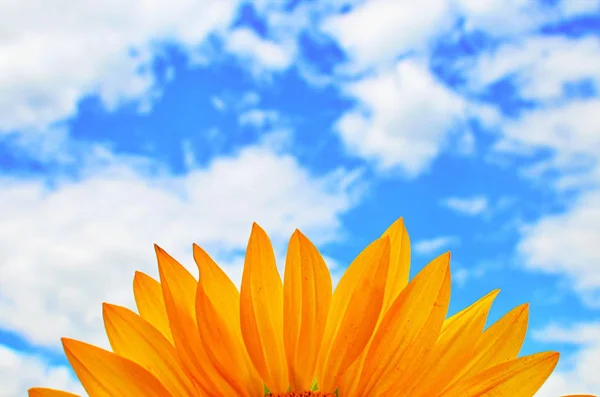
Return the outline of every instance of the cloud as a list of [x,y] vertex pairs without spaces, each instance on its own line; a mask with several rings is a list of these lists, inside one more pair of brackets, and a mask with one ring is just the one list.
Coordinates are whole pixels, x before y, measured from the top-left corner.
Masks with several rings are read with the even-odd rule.
[[597,154],[600,150],[600,135],[596,126],[600,123],[600,100],[595,98],[573,100],[561,105],[542,106],[525,112],[518,118],[500,118],[495,121],[498,134],[497,139],[493,147],[492,156],[499,155],[506,161],[507,154],[513,157],[523,157],[531,159],[520,171],[523,176],[549,184],[560,191],[587,188],[600,189],[600,162]]
[[322,29],[334,37],[349,56],[351,60],[358,68],[387,65],[394,61],[398,55],[424,47],[434,35],[452,21],[448,18],[449,2],[442,0],[425,0],[420,3],[420,7],[414,7],[410,0],[374,0],[361,3],[348,12],[333,15],[323,21]]
[[484,212],[488,209],[489,205],[487,197],[480,195],[477,196],[460,198],[461,197],[450,197],[443,200],[441,204],[452,210],[465,215],[472,216],[478,215]]
[[534,2],[526,0],[454,0],[457,14],[465,19],[465,29],[473,31],[484,31],[497,37],[506,37],[531,33],[541,26],[547,24],[555,23],[586,14],[594,14],[600,11],[600,0],[563,0],[550,3],[541,1]]
[[532,2],[525,0],[456,0],[457,11],[465,20],[466,30],[482,30],[496,36],[506,36],[525,33],[532,30],[544,22],[557,18],[560,14],[558,9],[552,9],[537,2]]
[[441,253],[444,248],[445,250],[448,246],[459,243],[459,239],[455,236],[441,236],[429,239],[425,239],[415,242],[414,247],[414,251],[419,254],[424,255],[429,255]]
[[528,269],[566,276],[570,287],[579,293],[584,302],[592,306],[600,307],[600,248],[598,244],[600,233],[598,226],[600,222],[600,192],[595,191],[582,194],[564,213],[547,215],[522,229],[521,241],[518,246],[518,251],[523,258]]
[[600,99],[595,99],[574,101],[561,107],[541,108],[527,113],[519,119],[505,121],[502,138],[497,144],[496,150],[506,152],[536,153],[544,150],[549,151],[550,157],[543,162],[536,162],[533,167],[525,171],[534,176],[541,176],[549,171],[556,170],[560,171],[560,175],[556,181],[556,188],[568,188],[599,185],[596,176],[600,174],[600,165],[597,155],[600,151],[600,137],[597,126],[600,121]]
[[85,171],[78,180],[59,177],[50,181],[36,178],[22,179],[3,177],[0,195],[0,294],[0,322],[4,328],[17,332],[34,344],[56,347],[61,336],[68,336],[105,346],[106,340],[102,329],[100,302],[105,301],[132,306],[131,282],[135,269],[157,276],[152,243],[158,243],[196,273],[191,256],[191,244],[195,242],[203,246],[239,285],[243,256],[253,220],[261,224],[270,235],[280,258],[295,227],[299,228],[318,245],[338,239],[342,228],[340,216],[354,205],[357,199],[357,174],[340,169],[323,176],[313,176],[292,157],[261,146],[246,147],[233,156],[216,158],[205,169],[194,169],[183,175],[171,175],[153,163],[148,164],[118,157]]
[[212,96],[211,98],[211,102],[215,109],[216,109],[219,111],[224,111],[226,107],[226,105],[224,101],[220,98],[216,96]]
[[76,393],[83,396],[85,393],[81,385],[72,375],[70,368],[63,366],[52,366],[42,360],[36,356],[17,351],[0,344],[0,383],[2,386],[0,389],[0,397],[9,397],[22,396],[26,395],[28,389],[35,386],[54,388],[71,392]]
[[255,73],[259,73],[265,70],[280,71],[289,67],[293,59],[293,47],[286,46],[273,41],[259,37],[253,30],[246,28],[238,28],[227,35],[226,42],[226,47],[229,52],[236,55],[245,61],[251,62],[250,67],[254,66]]
[[552,324],[542,329],[533,332],[533,338],[542,342],[555,343],[565,343],[577,345],[577,351],[570,357],[562,357],[557,368],[535,397],[554,397],[560,395],[579,393],[597,394],[600,389],[600,381],[597,370],[600,366],[600,323],[596,322],[585,323],[581,322],[567,327],[556,324]]
[[462,267],[455,269],[452,273],[452,281],[459,287],[463,287],[468,281],[481,278],[487,273],[488,269],[484,267],[480,266],[475,268],[468,268]]
[[594,14],[600,12],[600,0],[575,0],[571,1],[561,0],[558,5],[560,12],[563,17],[571,17],[588,14]]
[[239,124],[243,126],[251,126],[260,129],[268,125],[271,125],[280,121],[280,117],[278,112],[272,109],[267,109],[254,108],[245,111],[239,115],[238,120]]
[[481,90],[490,84],[508,77],[514,80],[516,88],[520,97],[538,101],[555,101],[564,97],[570,86],[587,82],[600,91],[600,44],[595,37],[587,37],[575,39],[558,36],[532,36],[520,41],[511,41],[492,52],[484,53],[472,63],[467,63],[469,81],[473,90]]
[[337,122],[336,129],[347,149],[352,153],[373,162],[382,171],[396,169],[408,177],[414,177],[424,172],[444,148],[449,145],[452,131],[463,119],[465,106],[463,99],[447,88],[430,73],[425,66],[413,60],[406,60],[399,63],[396,68],[358,81],[343,88],[346,93],[357,100],[357,106],[344,114]]
[[3,33],[0,39],[0,131],[31,128],[41,128],[74,115],[78,101],[87,95],[98,95],[109,110],[124,102],[135,101],[148,102],[156,95],[155,77],[152,71],[152,60],[161,50],[161,43],[175,42],[184,50],[193,52],[201,45],[209,33],[224,30],[230,23],[239,3],[235,0],[208,0],[200,2],[188,0],[177,0],[167,3],[136,0],[126,4],[116,1],[100,2],[86,1],[69,3],[67,9],[52,2],[37,0],[25,7],[19,2],[2,2],[0,13],[3,17]]

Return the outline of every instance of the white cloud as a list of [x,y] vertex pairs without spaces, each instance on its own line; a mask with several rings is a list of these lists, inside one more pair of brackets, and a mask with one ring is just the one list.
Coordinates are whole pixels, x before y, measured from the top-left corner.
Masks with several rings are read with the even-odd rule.
[[465,17],[467,29],[481,29],[495,35],[505,35],[522,33],[528,31],[537,26],[543,21],[548,19],[546,15],[542,14],[539,4],[526,0],[456,0],[457,9],[460,14]]
[[54,180],[52,190],[40,179],[3,179],[0,195],[0,323],[7,329],[17,332],[35,344],[58,346],[60,336],[73,337],[106,346],[102,329],[100,303],[105,300],[130,306],[132,302],[131,282],[135,269],[157,276],[152,243],[158,243],[194,271],[190,245],[195,241],[207,249],[239,285],[243,255],[253,221],[258,221],[271,236],[280,258],[294,228],[299,228],[318,245],[338,238],[341,228],[340,215],[352,207],[356,199],[356,174],[340,170],[321,177],[311,176],[293,157],[258,146],[246,148],[234,156],[214,159],[206,169],[196,169],[183,176],[174,176],[159,170],[158,176],[150,177],[135,163],[118,158],[85,172],[81,181]]
[[[497,36],[507,37],[532,32],[544,24],[587,13],[592,13],[600,8],[598,0],[571,0],[552,6],[526,0],[425,0],[415,8],[410,0],[374,0],[357,3],[347,12],[332,12],[323,20],[321,29],[335,38],[350,58],[351,70],[361,70],[372,67],[377,68],[385,67],[396,60],[398,56],[412,52],[427,52],[429,44],[437,37],[443,34],[448,34],[458,19],[463,19],[467,30],[481,30]],[[500,66],[509,62],[499,56],[496,61]],[[531,60],[540,53],[531,53]],[[492,70],[497,70],[499,66],[492,64]],[[588,68],[582,64],[573,67]]]
[[580,323],[565,327],[554,323],[549,325],[542,329],[536,330],[533,333],[533,338],[541,342],[545,342],[549,343],[554,342],[573,344],[580,345],[595,344],[600,343],[600,322],[592,322],[588,323]]
[[584,14],[593,14],[600,11],[600,0],[563,0],[551,5],[538,1],[533,2],[528,0],[454,0],[458,14],[465,18],[465,25],[468,30],[482,30],[497,36],[521,35],[534,31],[544,24],[557,22]]
[[52,366],[41,360],[39,357],[14,350],[0,344],[0,386],[0,397],[8,397],[25,396],[28,389],[35,386],[40,387],[48,387],[71,392],[81,395],[85,395],[83,388],[80,384],[72,375],[70,369],[64,366]]
[[211,97],[211,102],[215,109],[221,111],[225,110],[226,106],[224,101],[220,98],[216,96],[212,96],[214,97]]
[[579,323],[568,327],[555,324],[533,332],[533,338],[543,342],[569,343],[578,345],[577,352],[570,357],[562,357],[557,368],[535,397],[555,397],[560,395],[573,394],[577,393],[582,394],[586,393],[591,394],[600,392],[600,379],[597,374],[600,367],[600,323]]
[[245,111],[240,114],[238,118],[239,124],[243,126],[251,126],[257,128],[262,128],[270,124],[276,123],[280,119],[279,115],[276,110],[270,109],[266,109],[254,108]]
[[444,250],[449,246],[458,243],[459,239],[455,236],[440,236],[435,238],[420,240],[414,243],[414,251],[419,254],[426,255],[431,255],[435,254],[440,253]]
[[557,274],[566,276],[571,288],[580,294],[584,302],[592,306],[600,306],[600,248],[598,244],[600,240],[600,231],[597,226],[600,222],[600,192],[592,191],[581,195],[575,203],[564,213],[544,216],[536,222],[524,228],[518,250],[523,257],[527,268],[552,274]]
[[516,78],[516,87],[523,98],[545,101],[555,100],[564,96],[564,91],[567,84],[578,83],[586,79],[600,89],[600,42],[594,37],[574,39],[558,36],[532,36],[523,40],[509,42],[492,53],[486,53],[476,59],[475,64],[468,64],[468,76],[474,89],[480,90],[489,84],[509,76]]
[[529,112],[518,119],[507,119],[502,126],[502,135],[496,146],[496,151],[526,154],[532,154],[542,150],[549,151],[550,156],[540,162],[536,162],[525,170],[525,175],[536,177],[542,176],[549,171],[561,171],[554,185],[560,189],[580,187],[599,187],[600,163],[597,155],[600,151],[600,131],[597,126],[600,122],[600,99],[595,99],[574,101],[559,107],[540,108]]
[[478,215],[486,211],[489,205],[487,197],[480,195],[477,196],[469,197],[460,198],[462,197],[450,197],[442,201],[442,204],[450,209],[465,215],[473,216]]
[[461,98],[442,84],[422,65],[413,60],[399,62],[396,69],[368,77],[344,88],[347,93],[358,100],[358,106],[346,113],[338,120],[336,128],[345,145],[352,153],[374,162],[380,170],[398,169],[411,178],[426,170],[430,164],[449,143],[451,129],[457,126],[464,117],[465,104]]
[[487,273],[488,269],[482,266],[478,266],[480,267],[470,268],[460,267],[456,269],[452,272],[452,281],[459,287],[465,286],[468,281],[481,278]]
[[113,0],[100,2],[88,0],[58,3],[50,1],[36,0],[24,4],[17,1],[1,2],[2,28],[0,35],[0,131],[27,128],[43,128],[54,122],[70,117],[75,113],[78,100],[87,95],[99,95],[108,108],[113,108],[123,102],[140,99],[143,107],[156,95],[154,78],[151,68],[151,60],[160,48],[160,42],[175,41],[184,49],[192,51],[199,46],[210,32],[222,30],[227,27],[237,8],[238,0],[207,0],[200,2],[189,0],[176,0],[168,2],[137,0],[125,3]]
[[424,0],[419,3],[419,7],[415,7],[411,0],[374,0],[364,2],[346,13],[333,15],[324,21],[322,29],[333,36],[345,50],[357,68],[366,67],[388,65],[396,59],[400,54],[417,49],[422,50],[433,36],[438,33],[452,22],[452,17],[449,18],[449,2],[442,0]]
[[600,12],[600,0],[561,0],[558,5],[560,13],[563,17],[570,17],[587,14],[595,14]]
[[527,113],[522,117],[513,121],[509,121],[505,124],[504,133],[504,139],[509,140],[521,145],[539,149],[549,149],[567,154],[579,155],[587,153],[597,154],[600,147],[600,136],[597,122],[600,122],[600,98],[587,100],[575,101],[560,107],[541,108]]
[[580,99],[556,102],[563,94],[563,88],[566,83],[587,79],[600,88],[600,47],[595,41],[586,40],[550,39],[531,39],[521,46],[500,51],[497,55],[498,64],[493,66],[490,59],[489,68],[486,72],[491,80],[509,73],[516,73],[523,84],[521,94],[526,97],[553,102],[526,112],[520,118],[506,118],[498,123],[500,137],[494,149],[501,154],[512,153],[520,156],[531,157],[543,153],[542,160],[537,160],[521,170],[523,175],[552,186],[560,192],[566,190],[577,191],[579,196],[564,213],[544,216],[523,229],[518,251],[522,255],[526,267],[530,269],[565,276],[563,283],[579,294],[585,303],[592,306],[600,306],[600,254],[596,242],[600,237],[595,223],[600,222],[600,136],[598,126],[600,122],[600,99]]
[[228,51],[239,56],[242,60],[251,62],[250,66],[254,65],[254,69],[256,73],[265,69],[267,70],[280,71],[288,68],[293,60],[293,48],[270,40],[259,37],[254,31],[247,28],[239,28],[228,34],[226,40],[226,44]]

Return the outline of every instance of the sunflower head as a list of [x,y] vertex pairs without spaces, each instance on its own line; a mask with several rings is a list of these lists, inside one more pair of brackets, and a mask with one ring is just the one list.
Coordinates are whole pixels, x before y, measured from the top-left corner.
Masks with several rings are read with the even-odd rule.
[[[246,254],[240,291],[203,248],[193,245],[194,258],[200,275],[198,280],[164,250],[156,246],[159,281],[139,272],[135,274],[133,286],[138,313],[117,305],[103,304],[103,318],[112,352],[79,341],[63,338],[63,346],[68,359],[90,397],[219,397],[226,396],[255,397],[271,396],[358,397],[418,397],[533,396],[555,367],[559,354],[551,351],[518,358],[527,327],[528,305],[517,306],[485,330],[488,313],[498,291],[493,291],[451,317],[447,318],[451,281],[449,252],[435,258],[409,282],[410,242],[403,220],[399,219],[357,256],[348,267],[333,292],[330,273],[317,248],[298,230],[293,233],[289,242],[283,279],[277,269],[274,252],[268,236],[258,224],[253,225]],[[30,397],[66,397],[75,395],[55,390],[34,388],[29,390]]]

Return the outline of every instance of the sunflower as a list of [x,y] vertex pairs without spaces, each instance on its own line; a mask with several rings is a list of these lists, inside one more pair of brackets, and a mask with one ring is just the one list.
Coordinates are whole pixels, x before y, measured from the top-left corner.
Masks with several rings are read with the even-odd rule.
[[[410,242],[401,217],[361,252],[346,270],[333,294],[330,274],[322,257],[309,239],[296,229],[289,241],[283,283],[277,269],[272,245],[267,235],[257,224],[253,225],[246,254],[240,291],[202,248],[194,245],[193,252],[200,276],[199,281],[163,250],[156,245],[160,282],[138,271],[134,278],[134,295],[139,315],[126,308],[104,303],[103,318],[112,352],[75,340],[63,338],[62,342],[67,358],[90,397],[182,397],[336,396],[443,397],[498,396],[520,397],[533,396],[556,366],[559,353],[549,352],[517,358],[527,327],[528,305],[518,306],[484,331],[486,318],[498,291],[493,291],[462,311],[446,319],[450,295],[449,253],[437,257],[409,282]],[[74,397],[71,393],[43,388],[31,388],[29,397]]]

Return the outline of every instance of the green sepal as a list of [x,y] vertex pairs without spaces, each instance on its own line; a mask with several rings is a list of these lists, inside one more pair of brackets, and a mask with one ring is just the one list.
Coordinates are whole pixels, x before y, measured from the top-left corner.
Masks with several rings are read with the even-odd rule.
[[311,386],[311,391],[317,391],[318,389],[317,379],[315,378]]

